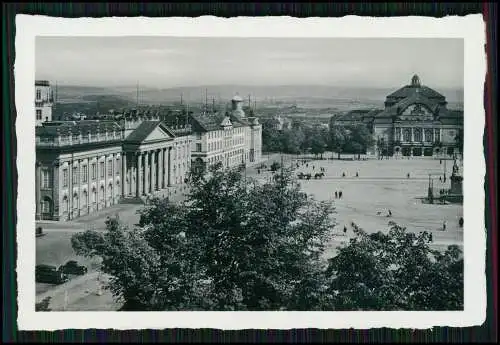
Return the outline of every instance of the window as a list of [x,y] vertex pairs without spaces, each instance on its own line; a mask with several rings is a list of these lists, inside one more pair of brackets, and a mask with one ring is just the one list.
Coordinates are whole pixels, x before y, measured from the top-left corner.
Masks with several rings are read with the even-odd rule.
[[426,129],[425,134],[425,141],[428,142],[432,142],[432,130],[428,129]]
[[50,188],[50,187],[49,171],[46,169],[43,170],[42,171],[42,188]]
[[95,180],[97,175],[96,164],[97,163],[92,163],[92,180]]
[[440,141],[440,131],[439,129],[435,129],[434,135],[435,139],[435,141]]
[[38,89],[36,91],[36,100],[40,100],[41,98],[41,91],[42,90]]
[[104,162],[100,162],[99,164],[100,174],[100,178],[104,178],[105,177],[104,172],[105,167]]
[[36,109],[36,120],[42,120],[42,110],[40,109]]
[[112,165],[113,163],[110,159],[108,162],[108,176],[113,176],[113,172],[112,170],[113,166]]
[[96,191],[94,188],[92,191],[92,202],[95,203],[97,199],[96,195]]
[[48,199],[44,199],[41,204],[41,212],[44,213],[49,213],[50,211],[50,201]]
[[72,180],[73,184],[78,184],[78,169],[77,167],[73,167],[72,176]]
[[414,128],[414,141],[420,142],[421,140],[422,142],[422,131],[420,129],[416,128],[415,130]]
[[116,161],[116,175],[119,175],[120,169],[120,158],[117,158]]
[[406,143],[407,142],[411,141],[411,133],[409,129],[404,129],[403,135],[403,139]]
[[85,183],[88,181],[88,174],[87,165],[83,165],[82,168],[82,182]]
[[197,152],[201,152],[202,150],[202,145],[201,143],[197,143],[196,146],[196,150]]
[[63,172],[63,187],[67,187],[68,185],[68,169],[64,169]]
[[201,133],[196,133],[196,139],[200,140],[201,138]]

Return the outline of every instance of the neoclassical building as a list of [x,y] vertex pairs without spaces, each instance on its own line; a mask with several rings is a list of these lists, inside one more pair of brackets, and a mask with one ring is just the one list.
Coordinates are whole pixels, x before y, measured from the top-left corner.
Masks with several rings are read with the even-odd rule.
[[380,155],[409,156],[423,156],[452,155],[461,150],[459,137],[463,132],[463,111],[447,109],[447,100],[443,95],[429,87],[422,85],[418,76],[414,74],[410,83],[387,96],[384,105],[384,109],[362,110],[354,110],[341,117],[332,118],[331,125],[337,125],[344,126],[358,124],[366,125],[372,134],[375,142],[374,152]]
[[52,89],[50,85],[49,81],[41,80],[35,80],[35,119],[36,127],[40,125],[44,122],[52,121],[52,116],[53,96]]
[[194,115],[190,116],[190,122],[192,126],[193,138],[192,159],[194,164],[211,165],[221,161],[224,167],[235,167],[242,164],[249,166],[257,163],[261,161],[262,153],[262,127],[257,118],[252,116],[247,117],[242,108],[243,99],[237,95],[231,101],[232,107],[231,112],[222,113],[207,113],[200,115]]
[[153,194],[186,184],[191,162],[191,151],[192,139],[190,126],[168,127],[153,115],[128,114],[119,122],[113,121],[46,122],[36,128],[36,219],[68,220],[106,208],[123,200],[136,201]]

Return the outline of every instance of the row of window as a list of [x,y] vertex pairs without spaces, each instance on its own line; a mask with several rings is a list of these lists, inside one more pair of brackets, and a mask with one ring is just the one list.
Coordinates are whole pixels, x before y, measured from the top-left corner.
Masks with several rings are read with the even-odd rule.
[[[82,183],[88,182],[88,169],[87,165],[82,165],[81,170]],[[96,180],[98,174],[97,167],[97,163],[91,163],[91,179]],[[108,159],[107,164],[107,172],[108,177],[113,177],[113,161]],[[73,184],[79,184],[78,175],[78,167],[73,167],[72,176]],[[99,162],[99,175],[101,179],[105,177],[105,162]],[[68,187],[68,169],[63,169],[63,187]],[[115,175],[120,175],[120,158],[117,158],[116,161]]]
[[[224,131],[220,130],[218,131],[212,131],[208,132],[208,139],[221,138],[225,136],[226,135]],[[234,128],[233,131],[234,134],[242,134],[244,129],[242,128]],[[197,139],[201,139],[201,133],[196,133],[196,137]]]
[[[440,133],[439,129],[436,129],[433,134],[433,131],[429,129],[424,131],[425,141],[427,142],[440,141]],[[409,129],[403,129],[403,141],[412,141],[412,137],[411,130]],[[423,140],[422,139],[422,131],[419,129],[415,129],[413,133],[413,140],[418,142]],[[401,139],[400,135],[401,135],[399,131],[397,131],[396,134],[396,139],[399,140]]]

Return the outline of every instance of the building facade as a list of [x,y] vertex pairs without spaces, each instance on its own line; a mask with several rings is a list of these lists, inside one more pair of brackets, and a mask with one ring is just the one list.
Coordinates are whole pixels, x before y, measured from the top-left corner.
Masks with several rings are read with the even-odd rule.
[[399,89],[386,97],[384,109],[362,110],[356,110],[339,117],[332,118],[331,125],[346,126],[360,124],[366,125],[372,134],[375,144],[372,149],[375,154],[386,156],[432,156],[453,155],[461,151],[463,131],[463,111],[448,109],[445,97],[436,91],[421,84],[419,77],[416,75],[411,78],[411,83]]
[[47,122],[36,128],[36,219],[55,220],[68,220],[100,210],[123,201],[141,200],[148,196],[182,186],[186,183],[191,159],[190,150],[192,143],[190,128],[186,126],[173,129],[167,127],[153,115],[128,114],[122,121]]
[[235,167],[243,164],[249,166],[261,161],[262,157],[262,128],[257,117],[247,117],[242,107],[243,99],[236,95],[232,100],[232,111],[224,114],[216,113],[190,116],[190,122],[192,125],[193,136],[192,159],[194,164],[207,166],[220,162],[227,168]]
[[36,126],[40,126],[43,122],[47,122],[52,121],[52,117],[53,97],[52,89],[49,82],[44,80],[36,80],[35,83],[35,120]]

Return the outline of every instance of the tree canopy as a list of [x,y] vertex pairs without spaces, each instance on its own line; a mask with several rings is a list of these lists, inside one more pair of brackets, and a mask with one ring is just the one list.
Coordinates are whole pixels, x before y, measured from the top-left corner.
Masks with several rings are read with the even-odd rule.
[[85,231],[72,236],[72,245],[78,255],[102,257],[102,271],[111,275],[109,287],[115,297],[124,300],[123,310],[215,310],[219,311],[242,310],[413,310],[460,309],[463,305],[463,262],[458,248],[450,247],[444,254],[433,250],[429,246],[429,233],[415,235],[392,223],[390,232],[369,234],[356,227],[354,237],[333,259],[325,260],[325,251],[332,237],[335,222],[333,203],[316,201],[303,193],[289,171],[282,170],[272,182],[264,183],[243,179],[240,171],[224,170],[219,163],[208,168],[208,173],[193,171],[189,180],[191,186],[188,200],[181,204],[174,204],[165,199],[154,199],[141,211],[139,224],[133,229],[120,223],[119,219],[109,218],[106,232]]

